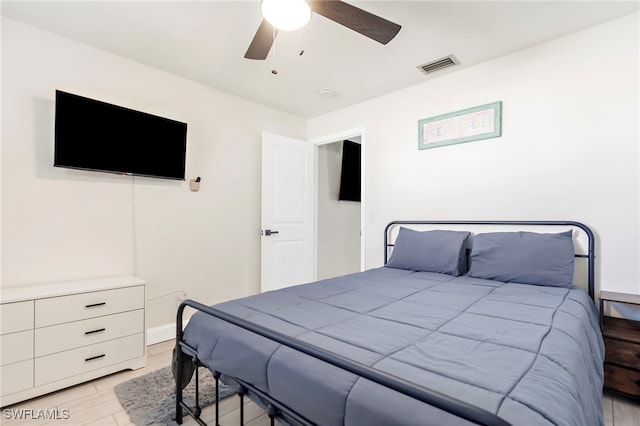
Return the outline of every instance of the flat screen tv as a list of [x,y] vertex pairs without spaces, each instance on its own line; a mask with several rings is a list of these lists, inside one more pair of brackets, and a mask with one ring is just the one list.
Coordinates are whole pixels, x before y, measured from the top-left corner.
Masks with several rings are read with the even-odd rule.
[[348,201],[361,201],[361,144],[347,140],[343,142],[341,170],[339,194],[339,200]]
[[185,179],[185,164],[187,124],[173,120],[61,91],[57,90],[55,106],[55,137],[54,166],[58,167],[181,180]]

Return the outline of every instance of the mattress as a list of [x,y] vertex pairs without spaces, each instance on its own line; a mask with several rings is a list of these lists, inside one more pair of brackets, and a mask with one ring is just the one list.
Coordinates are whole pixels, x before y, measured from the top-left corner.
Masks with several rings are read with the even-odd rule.
[[[497,415],[514,425],[602,425],[603,344],[595,305],[584,290],[513,283],[383,267],[368,271],[264,293],[215,305],[217,309],[245,319],[482,408]],[[202,313],[196,313],[184,331],[184,340],[196,350],[198,359],[209,368],[252,384],[319,425],[451,425],[468,423],[445,412]]]

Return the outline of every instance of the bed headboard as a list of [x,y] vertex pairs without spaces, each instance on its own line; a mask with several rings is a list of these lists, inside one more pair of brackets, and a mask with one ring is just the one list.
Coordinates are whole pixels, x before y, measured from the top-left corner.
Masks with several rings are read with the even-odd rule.
[[387,263],[390,250],[394,245],[395,237],[400,226],[435,229],[434,224],[439,229],[449,229],[464,230],[474,232],[478,231],[483,232],[510,231],[525,231],[538,232],[542,231],[561,232],[568,229],[578,229],[582,235],[573,238],[576,249],[575,258],[586,259],[587,263],[586,273],[587,289],[591,298],[595,301],[595,236],[589,227],[579,222],[571,221],[516,221],[512,220],[500,221],[488,221],[448,220],[437,221],[427,220],[399,220],[390,222],[385,228],[384,235],[384,263]]

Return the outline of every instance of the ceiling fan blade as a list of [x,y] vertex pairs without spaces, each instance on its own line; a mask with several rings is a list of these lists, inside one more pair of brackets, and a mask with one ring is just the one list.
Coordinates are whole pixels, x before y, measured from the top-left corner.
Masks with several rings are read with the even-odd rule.
[[274,28],[270,23],[263,19],[244,57],[247,59],[261,60],[265,60],[273,44],[275,36],[278,32],[277,28],[274,35]]
[[378,16],[339,0],[312,0],[308,2],[312,10],[317,13],[348,28],[385,45],[394,38],[400,30],[401,26]]

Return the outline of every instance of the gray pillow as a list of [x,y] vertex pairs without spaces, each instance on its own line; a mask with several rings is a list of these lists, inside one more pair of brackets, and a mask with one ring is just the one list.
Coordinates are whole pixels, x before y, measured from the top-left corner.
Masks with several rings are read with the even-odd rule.
[[505,232],[477,234],[474,239],[470,258],[471,264],[468,276],[501,281],[560,287],[572,287],[575,254],[571,231],[555,234],[543,234],[528,232]]
[[442,273],[457,276],[465,273],[466,264],[465,242],[470,232],[437,230],[429,231],[417,231],[401,227],[395,242],[391,257],[386,266],[401,269]]

